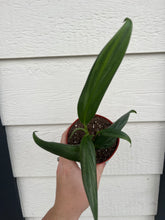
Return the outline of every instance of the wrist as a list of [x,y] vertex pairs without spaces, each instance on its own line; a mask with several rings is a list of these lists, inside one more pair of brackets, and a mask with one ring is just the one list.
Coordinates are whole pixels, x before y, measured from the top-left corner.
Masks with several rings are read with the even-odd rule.
[[65,215],[61,215],[55,214],[54,219],[52,220],[77,220],[80,218],[71,216]]
[[42,220],[78,220],[79,218],[79,216],[73,216],[73,212],[71,215],[71,213],[67,213],[64,209],[63,212],[60,212],[60,210],[57,210],[53,207],[52,207],[43,218]]
[[54,209],[54,219],[52,220],[78,220],[80,216],[80,215],[77,214],[77,216],[75,210],[71,210],[67,211],[66,209],[62,209],[62,210],[58,208],[57,210],[55,206]]

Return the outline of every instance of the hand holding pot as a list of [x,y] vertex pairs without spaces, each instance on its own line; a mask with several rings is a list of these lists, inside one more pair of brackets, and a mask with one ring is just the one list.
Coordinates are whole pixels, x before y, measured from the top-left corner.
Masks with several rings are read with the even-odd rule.
[[[81,170],[77,164],[77,163],[67,159],[60,157],[59,162],[57,169],[57,179],[56,198],[54,206],[50,209],[43,219],[44,220],[78,220],[83,211],[87,209],[89,205],[84,188],[82,180],[81,171]],[[101,175],[105,166],[105,162],[101,164],[97,165],[97,183],[99,186]],[[66,137],[67,131],[65,131],[62,136],[61,143],[66,143]]]

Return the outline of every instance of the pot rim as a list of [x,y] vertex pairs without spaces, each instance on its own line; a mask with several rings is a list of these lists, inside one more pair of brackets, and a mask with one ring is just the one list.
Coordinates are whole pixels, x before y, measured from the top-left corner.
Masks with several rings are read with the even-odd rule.
[[[106,160],[100,163],[96,163],[99,164],[100,164],[108,162],[116,152],[118,148],[120,140],[119,142],[119,140],[121,139],[117,138],[116,144],[115,148],[116,146],[115,150],[111,156]],[[68,143],[68,134],[71,128],[79,119],[78,117],[69,127],[67,130],[66,139],[67,145]],[[107,120],[108,121],[112,124],[113,124],[113,122],[107,118],[101,115],[97,114],[94,115],[97,116],[98,116]]]

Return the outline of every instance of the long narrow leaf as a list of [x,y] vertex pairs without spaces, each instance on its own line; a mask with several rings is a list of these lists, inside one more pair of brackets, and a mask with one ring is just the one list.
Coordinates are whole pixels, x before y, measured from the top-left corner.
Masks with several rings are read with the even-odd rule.
[[36,144],[40,146],[42,148],[50,152],[59,156],[61,156],[67,159],[75,161],[80,161],[80,146],[78,145],[71,145],[59,143],[53,142],[48,142],[41,139],[33,132],[33,138]]
[[130,114],[131,113],[138,113],[134,110],[131,110],[122,116],[115,122],[109,127],[114,128],[122,130],[122,129],[126,124],[128,121]]
[[[96,145],[100,147],[95,147],[100,149],[102,148],[105,148],[105,145],[107,145],[111,146],[115,143],[117,138],[120,138],[126,140],[131,144],[131,140],[129,136],[124,132],[120,130],[113,128],[110,129],[110,128],[106,130],[102,130],[104,131],[100,133],[101,136],[100,137],[97,141],[96,143],[98,144]],[[108,140],[106,143],[105,141],[107,137],[108,139]],[[101,144],[104,143],[104,146]]]
[[124,56],[125,53],[129,42],[132,30],[132,22],[129,18],[125,18],[125,23],[109,42],[107,44],[100,53],[97,58],[91,70],[89,75],[78,102],[78,115],[81,122],[86,126],[89,122],[94,116],[105,93],[105,92],[109,85]]
[[132,110],[128,112],[122,116],[108,128],[102,130],[98,136],[96,138],[94,143],[97,148],[104,148],[112,146],[115,142],[116,142],[117,138],[111,137],[106,137],[106,136],[102,134],[106,132],[110,133],[112,129],[122,130],[122,129],[126,124],[128,121],[129,117],[131,113],[136,113],[136,111],[134,110]]
[[92,141],[92,137],[88,135],[85,135],[82,140],[80,146],[80,154],[81,162],[80,160],[81,165],[82,175],[83,182],[86,193],[91,209],[95,220],[99,219],[98,218],[98,208],[97,189],[97,183],[96,164],[96,156],[95,149],[94,145]]

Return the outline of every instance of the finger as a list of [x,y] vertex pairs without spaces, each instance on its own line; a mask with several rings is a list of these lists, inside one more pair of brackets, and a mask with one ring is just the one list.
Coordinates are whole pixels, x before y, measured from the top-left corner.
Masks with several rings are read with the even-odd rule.
[[62,135],[61,139],[61,143],[66,144],[67,144],[67,135],[69,127],[67,130],[66,129]]
[[[75,166],[78,167],[77,163],[75,162],[62,157],[59,157],[59,163],[63,165],[71,166]],[[62,135],[61,139],[61,143],[66,144],[67,144],[67,136],[69,127],[67,130],[66,129]]]
[[103,172],[105,166],[105,162],[100,164],[97,164],[96,168],[97,172],[97,180],[99,186],[100,179]]

